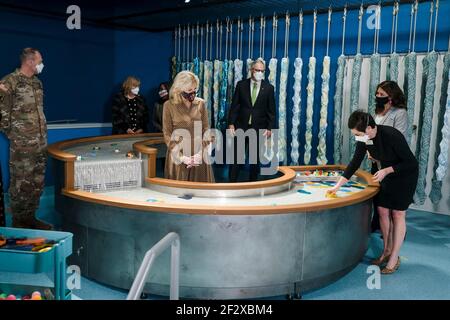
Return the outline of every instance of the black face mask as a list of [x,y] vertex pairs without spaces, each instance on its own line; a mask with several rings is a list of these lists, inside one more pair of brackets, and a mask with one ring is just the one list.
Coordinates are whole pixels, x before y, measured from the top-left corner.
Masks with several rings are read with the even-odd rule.
[[385,106],[389,101],[390,98],[387,96],[385,97],[376,97],[376,109],[377,113],[383,112],[385,108]]
[[190,93],[182,92],[181,94],[183,98],[184,98],[190,102],[193,102],[194,101],[196,96],[196,92]]

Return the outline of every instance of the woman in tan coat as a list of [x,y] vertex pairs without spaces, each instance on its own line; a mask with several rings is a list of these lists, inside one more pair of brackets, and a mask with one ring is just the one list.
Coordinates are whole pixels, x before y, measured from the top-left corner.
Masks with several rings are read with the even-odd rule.
[[177,180],[196,182],[214,182],[214,177],[211,165],[209,159],[208,148],[212,140],[208,133],[209,127],[208,115],[204,101],[196,96],[197,91],[199,87],[199,80],[197,76],[191,72],[187,71],[182,71],[175,78],[169,93],[169,101],[165,102],[163,109],[163,129],[164,139],[167,146],[167,150],[165,168],[165,178]]

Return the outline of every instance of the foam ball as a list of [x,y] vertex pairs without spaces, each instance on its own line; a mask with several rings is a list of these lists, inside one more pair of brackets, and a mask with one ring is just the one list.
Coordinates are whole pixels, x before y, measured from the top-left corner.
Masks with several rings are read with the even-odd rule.
[[10,295],[5,299],[8,300],[16,300],[16,299],[15,295]]
[[36,295],[32,296],[31,300],[42,300],[42,297],[39,295]]
[[34,291],[36,292],[33,292],[31,296],[33,297],[33,296],[37,295],[41,296],[41,293],[38,291]]

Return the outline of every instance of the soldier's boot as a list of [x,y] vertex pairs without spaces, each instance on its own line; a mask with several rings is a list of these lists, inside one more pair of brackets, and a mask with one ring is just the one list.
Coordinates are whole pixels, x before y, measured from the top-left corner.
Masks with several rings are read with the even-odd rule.
[[33,216],[26,216],[24,217],[13,217],[12,226],[15,228],[38,229],[43,230],[53,230],[53,226],[41,220],[37,219]]

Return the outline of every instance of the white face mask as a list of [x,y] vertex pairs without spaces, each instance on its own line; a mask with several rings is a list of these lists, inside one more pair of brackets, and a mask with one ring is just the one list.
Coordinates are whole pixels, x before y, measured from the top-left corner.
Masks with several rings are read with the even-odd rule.
[[369,137],[366,133],[364,136],[355,136],[355,140],[360,142],[367,143],[369,141]]
[[36,66],[37,74],[40,74],[42,71],[44,67],[44,65],[45,64],[41,63],[37,65]]
[[138,95],[140,88],[138,87],[134,88],[130,91],[135,95]]
[[264,78],[264,73],[259,71],[258,71],[254,73],[254,77],[257,82],[259,82],[263,80]]

